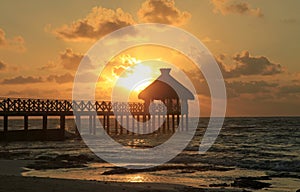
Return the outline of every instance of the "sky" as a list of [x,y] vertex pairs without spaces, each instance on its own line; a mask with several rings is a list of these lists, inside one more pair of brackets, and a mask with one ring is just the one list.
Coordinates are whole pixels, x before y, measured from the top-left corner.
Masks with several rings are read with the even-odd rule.
[[[300,45],[300,1],[260,0],[203,0],[199,1],[189,0],[112,0],[108,1],[92,0],[38,1],[39,0],[17,1],[2,0],[0,8],[0,97],[44,98],[71,99],[74,76],[81,60],[96,41],[114,31],[127,26],[143,23],[161,23],[175,26],[187,31],[195,36],[209,49],[219,66],[225,81],[227,93],[227,116],[300,116],[300,59],[299,55]],[[121,74],[129,67],[133,67],[145,60],[150,59],[165,60],[176,65],[186,73],[194,85],[201,105],[201,112],[204,116],[208,116],[210,112],[210,93],[204,78],[199,71],[195,72],[192,62],[176,51],[160,47],[145,46],[127,50],[112,58],[109,62],[105,73],[100,77],[96,94],[108,101],[112,88]],[[153,78],[160,75],[152,69],[151,73]],[[139,72],[148,70],[144,68]]]

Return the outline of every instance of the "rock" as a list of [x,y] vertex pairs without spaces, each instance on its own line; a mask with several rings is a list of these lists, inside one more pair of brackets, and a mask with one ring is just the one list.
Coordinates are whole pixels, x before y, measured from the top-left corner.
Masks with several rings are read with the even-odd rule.
[[238,178],[238,179],[234,181],[231,185],[232,187],[247,188],[254,189],[258,189],[267,188],[271,186],[271,184],[263,182],[250,179],[242,178]]
[[221,183],[217,184],[210,184],[209,187],[229,187],[230,185],[226,183]]

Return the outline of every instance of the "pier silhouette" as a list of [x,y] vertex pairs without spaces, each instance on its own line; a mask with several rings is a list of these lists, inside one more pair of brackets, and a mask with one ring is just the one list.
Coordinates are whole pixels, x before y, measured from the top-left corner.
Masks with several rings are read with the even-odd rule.
[[[140,93],[138,97],[145,102],[122,102],[100,101],[78,100],[33,99],[27,98],[0,98],[0,117],[3,117],[3,131],[0,131],[0,140],[60,140],[65,138],[66,129],[65,131],[66,117],[73,117],[76,123],[76,136],[83,132],[96,136],[97,129],[102,128],[109,134],[136,134],[145,132],[148,133],[157,132],[162,133],[188,130],[188,100],[194,100],[193,94],[170,75],[170,68],[162,68],[160,76]],[[19,130],[9,129],[8,123],[10,117],[22,117],[24,121],[23,129]],[[29,128],[28,120],[30,116],[42,117],[41,128],[33,130]],[[58,117],[60,121],[59,129],[48,128],[48,117]],[[88,118],[88,126],[82,126],[82,118]],[[102,126],[97,125],[97,120],[100,120]],[[143,127],[137,122],[143,122]],[[129,126],[131,131],[128,130]]]

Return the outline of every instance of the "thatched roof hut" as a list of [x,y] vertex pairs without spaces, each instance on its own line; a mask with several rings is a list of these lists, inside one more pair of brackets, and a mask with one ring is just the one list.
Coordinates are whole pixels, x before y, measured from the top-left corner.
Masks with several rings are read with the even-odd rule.
[[168,108],[168,112],[172,111],[171,107],[173,110],[174,106],[178,106],[176,108],[180,110],[179,108],[179,100],[183,106],[183,110],[187,112],[187,100],[192,100],[194,99],[194,95],[185,87],[170,75],[171,68],[161,68],[160,71],[161,71],[161,75],[152,83],[142,91],[140,93],[137,98],[144,100],[146,106],[144,107],[149,107],[150,102],[154,100],[161,100]]

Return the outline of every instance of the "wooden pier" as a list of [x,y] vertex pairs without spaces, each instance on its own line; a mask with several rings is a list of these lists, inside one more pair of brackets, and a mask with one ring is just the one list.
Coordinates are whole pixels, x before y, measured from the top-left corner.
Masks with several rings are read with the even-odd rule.
[[[177,104],[167,108],[167,112],[163,111],[166,109],[163,104],[154,104],[150,110],[151,114],[145,107],[145,103],[114,103],[107,101],[97,101],[93,102],[89,101],[77,101],[61,100],[39,99],[2,98],[0,101],[0,115],[3,119],[3,129],[0,133],[0,140],[61,140],[65,139],[65,131],[66,117],[74,117],[77,127],[75,129],[78,135],[83,131],[87,132],[92,135],[96,135],[97,129],[101,128],[96,126],[96,120],[99,119],[103,127],[108,134],[136,134],[127,130],[126,127],[130,127],[134,130],[142,129],[134,120],[146,122],[146,129],[153,131],[155,127],[154,126],[163,122],[162,126],[155,132],[162,133],[178,131],[180,126],[182,131],[188,129],[188,113],[182,114],[180,110],[180,105]],[[9,129],[9,122],[11,117],[22,117],[24,120],[24,125],[22,130],[17,130]],[[29,118],[33,116],[42,118],[41,129],[29,129]],[[48,124],[48,117],[58,117],[60,120],[60,125],[59,129],[49,129]],[[82,126],[82,119],[88,119],[88,126]],[[120,123],[127,126],[121,126]],[[73,113],[75,109],[77,113]]]

